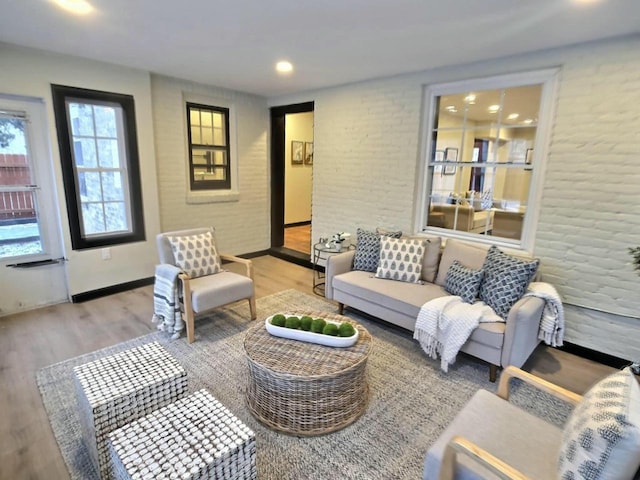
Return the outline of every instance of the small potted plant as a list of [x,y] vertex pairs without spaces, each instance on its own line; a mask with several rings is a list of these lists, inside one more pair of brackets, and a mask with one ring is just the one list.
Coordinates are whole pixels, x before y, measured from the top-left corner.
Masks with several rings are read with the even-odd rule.
[[640,246],[638,246],[634,248],[629,248],[629,252],[633,258],[632,265],[633,263],[634,269],[639,272],[638,273],[640,276]]

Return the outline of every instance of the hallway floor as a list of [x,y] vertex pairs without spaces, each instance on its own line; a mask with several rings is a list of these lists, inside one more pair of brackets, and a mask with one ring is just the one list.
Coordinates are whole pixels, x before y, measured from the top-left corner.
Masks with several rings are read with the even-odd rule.
[[311,253],[311,224],[298,226],[285,227],[284,236],[284,247],[310,255]]

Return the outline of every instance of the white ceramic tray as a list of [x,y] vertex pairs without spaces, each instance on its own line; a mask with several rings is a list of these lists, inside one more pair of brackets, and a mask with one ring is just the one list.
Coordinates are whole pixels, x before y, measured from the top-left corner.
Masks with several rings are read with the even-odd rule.
[[[356,327],[354,336],[348,337],[340,337],[327,335],[306,331],[272,325],[270,322],[273,316],[269,316],[265,321],[265,326],[268,332],[275,336],[333,347],[349,347],[353,345],[357,342],[360,333]],[[325,318],[325,322],[335,324],[339,326],[340,323]],[[302,316],[299,314],[284,314],[286,318],[293,315],[298,316]]]

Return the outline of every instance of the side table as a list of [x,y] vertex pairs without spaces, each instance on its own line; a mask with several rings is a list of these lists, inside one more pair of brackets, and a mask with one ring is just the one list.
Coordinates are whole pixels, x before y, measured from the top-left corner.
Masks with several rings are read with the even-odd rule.
[[332,247],[328,247],[323,243],[317,243],[313,245],[312,267],[313,271],[313,292],[320,296],[324,296],[325,286],[325,279],[324,266],[322,266],[323,270],[321,272],[319,264],[322,260],[326,261],[330,256],[345,252],[356,248],[353,244],[348,247],[343,247],[338,250]]

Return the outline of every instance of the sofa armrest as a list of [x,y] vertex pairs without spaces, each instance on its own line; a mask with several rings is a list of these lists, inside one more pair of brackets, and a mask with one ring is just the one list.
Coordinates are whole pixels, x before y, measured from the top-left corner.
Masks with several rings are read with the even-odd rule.
[[325,297],[331,301],[333,298],[333,293],[332,280],[337,275],[351,271],[355,254],[355,250],[348,250],[348,251],[335,255],[329,256],[326,263],[325,274],[326,272],[325,283]]
[[538,338],[539,327],[545,303],[541,298],[528,296],[522,298],[516,302],[509,312],[507,320],[501,359],[502,368],[511,365],[518,367],[523,365],[540,341]]

